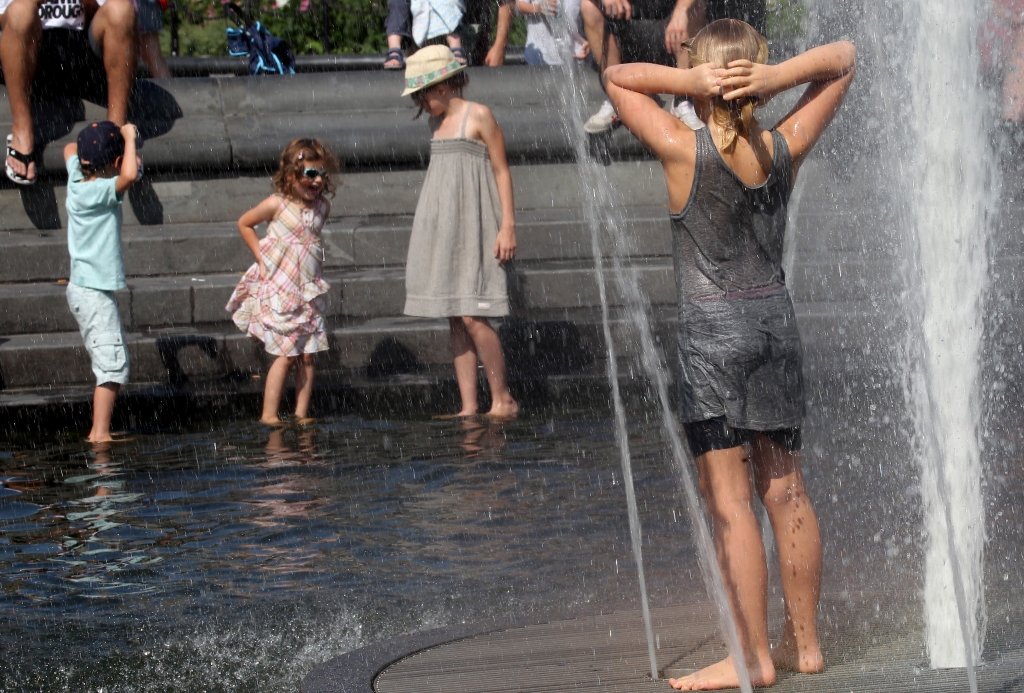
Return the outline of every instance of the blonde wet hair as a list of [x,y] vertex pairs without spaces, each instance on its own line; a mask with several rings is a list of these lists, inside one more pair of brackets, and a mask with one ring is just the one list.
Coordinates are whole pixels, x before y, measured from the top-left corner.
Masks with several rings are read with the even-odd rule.
[[[710,62],[719,68],[726,68],[731,61],[746,60],[756,63],[766,64],[768,59],[768,41],[750,25],[736,19],[719,19],[705,26],[687,45],[690,55],[691,67]],[[753,112],[759,104],[756,98],[749,97],[728,101],[719,96],[711,98],[712,120],[719,129],[721,136],[720,151],[727,152],[733,148],[737,137],[746,136],[758,124]]]

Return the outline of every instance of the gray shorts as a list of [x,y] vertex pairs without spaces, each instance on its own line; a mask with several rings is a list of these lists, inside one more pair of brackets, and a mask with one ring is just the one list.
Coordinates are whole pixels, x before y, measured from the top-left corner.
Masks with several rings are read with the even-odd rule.
[[682,422],[687,423],[722,417],[731,428],[767,431],[800,427],[805,411],[802,370],[802,347],[792,303],[787,290],[780,285],[759,296],[680,303],[679,309],[678,357],[679,361],[679,411]]
[[86,349],[89,354],[97,385],[110,383],[125,384],[129,381],[130,364],[125,333],[120,319],[117,301],[112,292],[83,287],[69,282],[66,293],[69,306],[79,326]]

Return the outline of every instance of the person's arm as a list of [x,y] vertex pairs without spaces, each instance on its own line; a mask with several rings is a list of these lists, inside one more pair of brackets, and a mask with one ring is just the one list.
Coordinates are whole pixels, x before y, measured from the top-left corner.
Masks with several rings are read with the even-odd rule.
[[243,214],[238,221],[238,229],[243,240],[254,256],[259,267],[261,278],[265,277],[265,269],[259,246],[259,238],[254,228],[261,223],[268,222],[274,218],[280,207],[280,202],[277,196],[273,195],[263,200],[260,204]]
[[513,187],[511,175],[508,163],[504,136],[502,131],[489,109],[478,104],[474,104],[468,107],[473,108],[479,130],[480,137],[487,147],[498,190],[502,211],[501,225],[495,242],[494,256],[501,264],[511,260],[515,257],[517,246],[515,227]]
[[810,85],[793,109],[774,128],[786,137],[794,167],[798,166],[811,150],[840,108],[855,74],[857,51],[854,45],[845,40],[812,49],[778,65],[765,65],[741,61],[731,62],[720,80],[726,101],[744,97],[755,97],[763,104],[780,93],[803,84]]
[[124,150],[119,174],[115,182],[115,190],[116,194],[122,194],[137,181],[139,164],[136,146],[136,139],[138,135],[137,126],[127,122],[120,130],[124,141]]
[[485,57],[485,65],[489,67],[496,67],[504,65],[507,44],[512,22],[513,6],[512,2],[499,5],[496,26],[496,30],[494,42]]
[[77,142],[73,142],[66,144],[63,150],[63,155],[66,163],[72,156],[77,156]]
[[706,63],[691,69],[680,69],[651,64],[633,63],[608,67],[604,73],[606,92],[616,109],[623,124],[662,161],[680,151],[678,145],[680,138],[693,136],[689,127],[678,128],[681,123],[677,118],[660,107],[648,94],[672,94],[707,99],[722,92],[716,71],[710,64]]
[[[678,56],[683,50],[681,46],[682,42],[690,39],[705,25],[705,0],[678,0],[666,27],[665,34],[665,45],[668,52]],[[687,63],[679,67],[688,67]]]

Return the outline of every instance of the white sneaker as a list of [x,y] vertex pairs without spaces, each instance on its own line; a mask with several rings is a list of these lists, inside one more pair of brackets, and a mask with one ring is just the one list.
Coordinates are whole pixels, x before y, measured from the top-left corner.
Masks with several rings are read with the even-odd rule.
[[600,109],[592,116],[587,121],[584,125],[585,132],[592,134],[599,134],[610,130],[619,120],[618,116],[612,104],[606,99]]
[[696,131],[707,126],[696,114],[691,100],[676,97],[675,102],[671,110],[672,114],[693,130]]

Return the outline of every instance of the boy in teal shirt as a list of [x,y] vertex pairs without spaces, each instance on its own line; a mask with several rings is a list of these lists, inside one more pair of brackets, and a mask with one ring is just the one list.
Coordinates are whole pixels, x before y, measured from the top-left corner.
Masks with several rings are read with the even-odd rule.
[[137,128],[132,123],[119,127],[108,121],[87,125],[78,135],[77,142],[65,146],[64,155],[69,178],[67,188],[68,236],[71,270],[67,291],[68,303],[78,323],[97,381],[93,399],[93,423],[88,440],[95,443],[111,442],[110,425],[115,401],[121,385],[128,382],[129,360],[124,331],[113,292],[127,287],[121,250],[122,202],[124,192],[136,181],[140,166],[136,151]]

